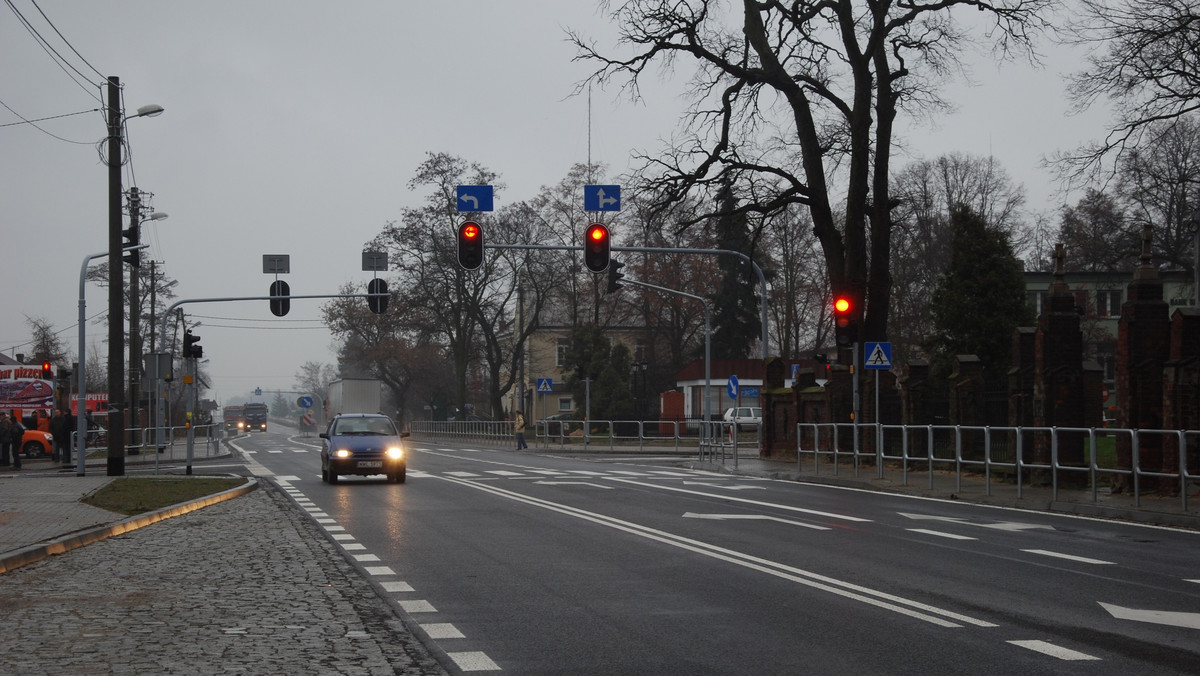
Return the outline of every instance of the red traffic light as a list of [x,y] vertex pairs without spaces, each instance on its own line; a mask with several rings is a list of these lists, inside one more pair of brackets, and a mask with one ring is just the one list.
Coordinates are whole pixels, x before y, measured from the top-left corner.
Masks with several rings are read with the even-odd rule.
[[464,269],[471,270],[478,269],[482,265],[484,258],[484,236],[481,228],[476,222],[466,221],[459,227],[457,241],[457,251],[459,263]]
[[52,379],[52,365],[50,361],[45,361],[41,363],[42,379]]
[[855,305],[849,296],[835,296],[833,304],[833,314],[836,344],[841,347],[846,347],[857,342],[857,325],[853,317]]
[[609,266],[610,258],[610,238],[608,229],[605,225],[596,223],[589,226],[585,234],[584,243],[584,255],[586,267],[593,272],[598,273],[604,272]]

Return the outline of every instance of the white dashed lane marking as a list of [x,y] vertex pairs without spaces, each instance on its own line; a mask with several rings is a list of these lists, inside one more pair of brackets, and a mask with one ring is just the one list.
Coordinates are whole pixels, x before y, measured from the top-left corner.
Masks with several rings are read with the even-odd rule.
[[1066,661],[1092,661],[1099,660],[1100,658],[1077,651],[1061,647],[1045,641],[1039,640],[1014,640],[1006,642],[1011,644]]
[[1097,565],[1115,565],[1114,562],[1061,553],[1046,550],[1034,549],[1024,549],[1023,552],[1028,553],[1041,555],[1082,563]]

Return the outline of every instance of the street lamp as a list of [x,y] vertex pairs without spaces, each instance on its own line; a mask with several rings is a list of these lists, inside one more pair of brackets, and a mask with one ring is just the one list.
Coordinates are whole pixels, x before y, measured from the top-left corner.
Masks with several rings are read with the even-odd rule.
[[[109,264],[108,369],[108,394],[109,398],[107,476],[121,476],[125,474],[125,431],[123,394],[125,373],[124,354],[123,242],[121,170],[122,166],[121,151],[123,140],[123,126],[128,117],[122,117],[120,103],[120,82],[117,76],[109,76],[107,86],[108,129],[109,233],[108,260]],[[154,104],[140,107],[132,117],[153,117],[163,112],[163,106]]]

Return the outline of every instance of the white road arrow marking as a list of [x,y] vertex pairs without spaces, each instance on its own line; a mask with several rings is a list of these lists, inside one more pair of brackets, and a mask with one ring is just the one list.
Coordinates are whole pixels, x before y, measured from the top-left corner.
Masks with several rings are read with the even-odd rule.
[[545,485],[578,485],[587,486],[609,490],[610,490],[614,487],[589,482],[579,481],[547,481],[544,480],[540,481],[535,481],[534,484]]
[[804,527],[816,530],[831,530],[831,528],[802,522],[795,521],[767,515],[737,514],[702,514],[689,512],[683,514],[683,518],[689,518],[715,520],[761,520],[772,521]]
[[1048,529],[1053,530],[1052,526],[1019,522],[978,523],[963,518],[898,512],[899,515],[915,520],[929,520],[946,522],[1012,532],[1036,529]]
[[1196,629],[1200,629],[1200,613],[1148,610],[1134,609],[1106,603],[1097,602],[1115,618],[1141,622]]
[[739,485],[726,485],[714,483],[683,481],[682,485],[689,485],[704,486],[710,488],[718,488],[730,490],[743,490],[752,489],[765,490],[765,487],[761,486],[754,486],[738,484]]

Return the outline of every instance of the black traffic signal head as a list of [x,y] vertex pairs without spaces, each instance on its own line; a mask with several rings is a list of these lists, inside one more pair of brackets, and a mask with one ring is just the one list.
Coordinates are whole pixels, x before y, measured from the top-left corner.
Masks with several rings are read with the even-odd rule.
[[53,372],[52,365],[50,361],[43,361],[41,365],[41,378],[44,380],[49,380],[53,378]]
[[380,314],[386,311],[389,300],[388,290],[386,282],[382,279],[374,278],[368,284],[367,290],[370,297],[368,297],[368,305],[371,311],[376,314]]
[[459,226],[457,238],[458,260],[463,268],[469,270],[478,269],[482,265],[484,258],[484,235],[481,227],[475,222],[468,221]]
[[183,358],[201,358],[203,354],[203,347],[197,344],[200,340],[200,336],[193,334],[190,329],[185,332],[183,346]]
[[271,285],[269,291],[271,298],[269,302],[271,312],[276,316],[285,316],[290,311],[290,286],[286,281],[280,280],[276,280]]
[[604,272],[609,266],[610,260],[610,235],[606,226],[597,223],[589,226],[585,232],[584,243],[584,257],[586,267],[594,273]]
[[848,294],[835,294],[833,304],[833,315],[836,345],[840,347],[847,347],[857,342],[857,323],[854,318],[856,310],[855,303]]
[[[140,225],[134,224],[129,227],[122,230],[123,240],[122,248],[134,247],[140,244]],[[136,268],[140,267],[141,249],[135,249],[133,250],[124,252],[123,260],[132,267]]]
[[624,275],[618,271],[625,264],[615,259],[611,259],[608,269],[608,280],[606,293],[613,293],[624,287],[620,282]]

